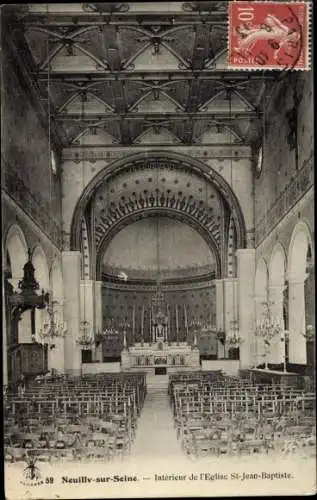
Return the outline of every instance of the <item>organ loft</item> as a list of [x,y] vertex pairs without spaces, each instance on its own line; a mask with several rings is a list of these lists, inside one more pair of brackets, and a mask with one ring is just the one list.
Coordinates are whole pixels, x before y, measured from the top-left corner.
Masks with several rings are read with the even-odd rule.
[[[164,476],[174,473],[157,466],[167,456],[184,471],[189,459],[214,458],[229,467],[228,457],[242,457],[254,465],[258,456],[269,467],[283,455],[294,459],[294,477],[299,477],[305,463],[307,494],[316,441],[312,423],[315,415],[315,302],[313,146],[313,83],[311,70],[261,66],[232,68],[228,44],[230,33],[244,48],[248,29],[259,36],[265,32],[267,3],[273,9],[268,20],[286,43],[274,51],[269,42],[255,40],[251,52],[263,43],[271,58],[285,54],[287,41],[310,35],[308,2],[250,2],[248,17],[262,4],[258,16],[232,34],[231,1],[216,2],[159,2],[7,4],[1,6],[2,102],[1,120],[3,292],[2,365],[3,374],[5,463],[8,477],[30,463],[44,471],[54,459],[58,470],[68,461],[73,464],[101,462],[117,466],[121,457],[137,464],[132,476],[147,476],[142,463]],[[303,25],[301,31],[287,8],[292,8]],[[310,58],[309,47],[292,66]],[[17,480],[25,496],[21,479],[8,481],[6,494]],[[292,478],[284,488],[298,488]],[[122,466],[118,478],[131,473]],[[163,488],[165,481],[158,481],[155,487]]]

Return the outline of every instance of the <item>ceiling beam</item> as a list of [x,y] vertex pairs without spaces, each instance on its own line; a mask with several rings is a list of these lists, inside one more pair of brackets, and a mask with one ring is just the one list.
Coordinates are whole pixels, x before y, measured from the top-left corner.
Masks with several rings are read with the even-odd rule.
[[[105,26],[99,27],[100,39],[100,45],[102,49],[103,56],[112,71],[121,71],[122,63],[118,43],[118,31],[114,26],[105,28]],[[111,90],[115,107],[116,114],[123,114],[127,111],[127,106],[124,86],[122,79],[116,79],[113,83]],[[119,125],[122,144],[130,144],[131,142],[130,125],[122,119],[119,119]]]
[[206,13],[188,12],[179,12],[159,13],[154,10],[148,13],[104,13],[72,13],[68,15],[64,13],[38,14],[26,14],[17,17],[21,19],[26,27],[33,27],[44,24],[50,26],[71,26],[112,25],[128,27],[128,26],[167,25],[175,26],[192,24],[199,25],[227,25],[227,13],[220,13],[210,12]]
[[[209,47],[209,40],[207,26],[194,27],[195,33],[195,39],[191,63],[191,68],[194,72],[198,71],[199,72],[203,70],[205,62],[208,57]],[[191,113],[195,112],[198,108],[200,95],[200,80],[196,78],[189,81],[189,85],[188,96],[186,106],[186,112]],[[192,119],[188,119],[185,123],[183,140],[187,144],[192,143],[194,132],[194,123]]]
[[[65,72],[51,73],[49,78],[53,81],[72,82],[85,82],[87,83],[103,81],[115,81],[121,78],[130,81],[151,81],[155,80],[166,81],[181,81],[196,80],[200,81],[207,80],[224,81],[228,80],[241,81],[249,80],[253,82],[264,81],[270,81],[275,80],[276,76],[272,73],[264,76],[258,71],[256,75],[245,72],[236,72],[212,69],[205,69],[195,72],[190,70],[160,71],[155,72],[151,71],[106,71],[96,71],[95,73],[87,72],[88,73]],[[47,72],[34,72],[32,75],[40,80],[47,80]]]
[[110,121],[126,119],[131,120],[144,120],[151,121],[164,120],[167,118],[171,120],[202,119],[210,119],[214,118],[226,120],[230,120],[230,115],[236,119],[236,120],[249,118],[258,117],[261,112],[251,111],[246,112],[244,111],[237,111],[231,110],[231,114],[228,109],[228,113],[216,111],[214,112],[209,111],[207,112],[200,112],[156,113],[149,114],[149,113],[132,112],[128,113],[105,113],[87,114],[83,116],[79,114],[61,113],[54,116],[55,120],[62,121],[73,121],[77,122],[84,121],[109,120]]

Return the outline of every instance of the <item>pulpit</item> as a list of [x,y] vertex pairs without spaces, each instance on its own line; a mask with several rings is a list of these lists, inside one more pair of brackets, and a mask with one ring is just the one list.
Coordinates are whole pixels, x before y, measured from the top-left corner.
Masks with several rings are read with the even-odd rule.
[[33,378],[37,375],[44,374],[48,372],[47,355],[47,347],[37,343],[21,343],[14,346],[9,349],[9,364],[10,380],[13,384],[19,380],[22,374],[27,378]]
[[[12,285],[9,281],[10,278],[6,277],[5,282],[5,296],[7,316],[7,335],[8,377],[9,383],[14,383],[22,376],[30,377],[47,372],[47,349],[43,345],[33,342],[35,331],[35,309],[44,309],[47,305],[49,301],[49,295],[43,291],[39,292],[40,287],[35,278],[35,270],[31,260],[31,253],[29,250],[29,258],[24,267],[23,279],[18,282],[18,291],[14,290]],[[19,342],[18,330],[18,326],[22,316],[26,311],[30,311],[31,327],[28,344]]]

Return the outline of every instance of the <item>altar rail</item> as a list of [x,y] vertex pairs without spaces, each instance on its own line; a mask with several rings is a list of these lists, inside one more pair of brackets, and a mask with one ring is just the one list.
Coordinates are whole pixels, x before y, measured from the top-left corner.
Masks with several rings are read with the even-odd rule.
[[109,373],[116,373],[120,372],[121,367],[120,366],[120,362],[112,362],[110,363],[91,363],[83,364],[82,367],[82,374],[84,375],[88,374]]
[[202,371],[215,371],[220,370],[225,374],[229,375],[234,376],[238,375],[239,371],[239,360],[229,360],[225,359],[221,360],[217,360],[202,360],[201,363],[201,367]]

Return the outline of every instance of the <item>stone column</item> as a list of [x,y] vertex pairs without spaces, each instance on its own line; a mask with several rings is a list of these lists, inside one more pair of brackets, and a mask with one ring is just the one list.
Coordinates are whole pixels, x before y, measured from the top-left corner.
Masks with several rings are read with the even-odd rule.
[[[88,335],[93,335],[96,330],[95,323],[95,295],[94,280],[82,280],[80,284],[81,294],[80,293],[81,313],[81,321],[86,321],[89,323],[88,330]],[[95,345],[92,345],[91,348],[93,362],[96,358],[95,351]]]
[[[223,312],[223,326],[227,337],[231,335],[232,325],[232,321],[237,319],[236,315],[237,307],[237,292],[236,288],[237,280],[234,278],[227,278],[222,280],[223,282],[223,303],[224,307]],[[228,358],[228,348],[226,345],[224,348],[224,356]]]
[[[223,280],[214,280],[215,287],[216,291],[216,327],[217,331],[224,330],[224,291]],[[225,353],[224,344],[217,339],[217,358],[224,358]]]
[[238,293],[238,315],[239,321],[238,325],[240,334],[244,342],[240,345],[240,368],[247,368],[252,366],[252,352],[251,345],[254,340],[255,320],[255,309],[254,305],[255,285],[255,249],[240,249],[236,251],[237,259]]
[[[103,282],[101,281],[96,281],[95,284],[95,323],[96,331],[102,331],[103,327],[103,321],[102,298],[102,286]],[[96,361],[102,362],[103,358],[103,347],[101,342],[96,349],[95,357],[96,355]]]
[[102,330],[103,322],[102,300],[102,286],[103,282],[101,281],[96,281],[95,284],[95,316],[96,330]]
[[306,343],[306,338],[301,334],[304,334],[306,329],[305,320],[305,296],[304,281],[300,281],[294,277],[290,276],[289,279],[289,353],[289,363],[307,364]]
[[[278,322],[284,330],[283,309],[283,297],[284,285],[269,285],[268,291],[269,297],[269,306],[272,320]],[[280,364],[284,362],[285,342],[281,342],[282,334],[277,335],[271,339],[270,353],[269,353],[267,361],[269,363]]]
[[[67,330],[64,338],[60,337],[55,338],[53,342],[55,347],[51,351],[48,347],[48,369],[54,368],[60,373],[64,373],[65,369],[65,350],[64,346],[67,333]],[[54,321],[60,324],[64,324],[64,299],[60,297],[53,297],[53,301]],[[65,324],[66,330],[67,328],[66,322]]]
[[79,251],[62,252],[62,262],[64,293],[64,318],[67,325],[67,332],[65,338],[65,371],[75,375],[81,374],[81,350],[76,344],[76,340],[80,333],[80,287],[81,265],[81,255]]
[[[2,383],[4,387],[8,385],[8,363],[7,340],[7,329],[8,327],[7,322],[7,318],[10,317],[6,310],[6,306],[5,291],[4,293],[5,287],[4,280],[2,280],[2,287],[3,313],[2,326],[3,324],[2,331],[2,349],[3,369],[2,367],[3,375],[3,381]],[[4,272],[2,275],[3,276]]]
[[[263,293],[255,296],[255,327],[264,320],[265,316],[266,308],[265,303],[267,303],[267,295]],[[253,353],[254,365],[256,366],[265,362],[265,356],[264,358],[265,351],[263,338],[255,336],[253,344]]]

